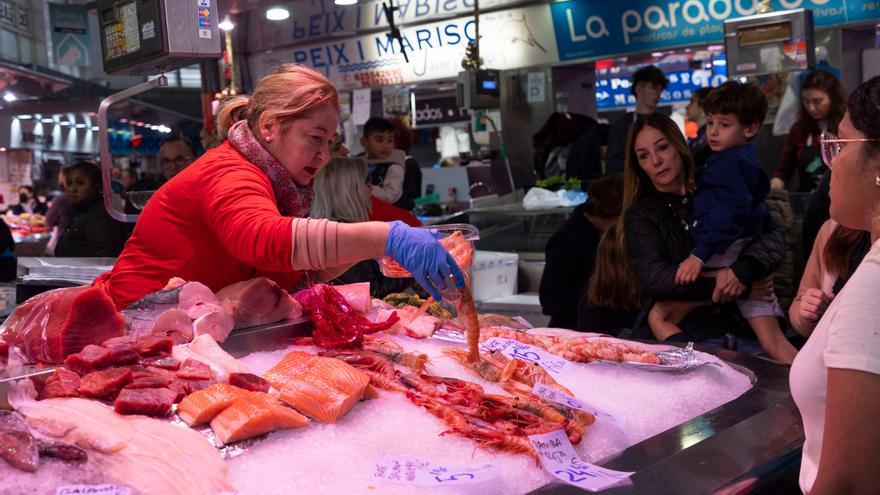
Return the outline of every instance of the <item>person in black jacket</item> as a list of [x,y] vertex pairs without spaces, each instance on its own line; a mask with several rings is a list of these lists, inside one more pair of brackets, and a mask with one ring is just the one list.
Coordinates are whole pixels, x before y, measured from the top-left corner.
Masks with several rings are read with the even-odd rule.
[[0,282],[10,282],[16,279],[17,275],[17,259],[15,255],[15,241],[8,226],[4,221],[0,220]]
[[544,313],[551,316],[550,327],[573,329],[577,328],[578,305],[593,269],[597,249],[602,232],[618,221],[622,200],[623,180],[619,173],[593,180],[589,185],[587,201],[576,208],[572,215],[549,240],[546,247],[545,258],[546,262],[539,289],[540,302]]
[[[710,301],[722,304],[750,294],[753,299],[767,299],[772,292],[772,279],[768,278],[783,260],[785,249],[784,237],[772,224],[759,236],[748,243],[740,256],[730,267],[719,270],[711,277],[700,277],[692,284],[680,285],[675,282],[678,265],[689,257],[694,247],[689,231],[693,209],[691,196],[695,180],[695,163],[676,123],[664,115],[656,113],[638,120],[632,130],[632,141],[628,144],[624,183],[624,240],[629,257],[642,288],[655,300]],[[696,313],[716,310],[711,307],[701,307],[681,322],[682,333],[671,336],[670,340],[685,340],[702,341],[713,338],[722,338],[729,329],[738,325],[717,315],[706,318]],[[641,326],[636,329],[636,337],[646,337],[650,334]],[[689,326],[688,320],[701,321],[698,326]]]
[[65,169],[66,186],[65,194],[74,211],[70,224],[59,240],[54,253],[59,257],[116,257],[121,253],[127,237],[124,224],[111,218],[105,209],[102,196],[101,172],[97,165],[91,162],[83,161]]

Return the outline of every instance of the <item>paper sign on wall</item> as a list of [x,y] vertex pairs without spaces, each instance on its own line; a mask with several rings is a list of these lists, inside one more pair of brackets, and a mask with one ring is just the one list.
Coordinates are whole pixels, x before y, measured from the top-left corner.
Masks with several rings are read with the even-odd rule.
[[367,88],[362,89],[356,89],[353,91],[352,102],[352,120],[355,125],[363,125],[370,118],[371,96],[371,89]]

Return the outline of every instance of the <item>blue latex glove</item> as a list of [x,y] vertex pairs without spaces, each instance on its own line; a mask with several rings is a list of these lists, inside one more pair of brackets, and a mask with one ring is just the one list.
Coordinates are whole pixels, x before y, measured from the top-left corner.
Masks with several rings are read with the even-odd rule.
[[456,286],[460,288],[464,286],[464,277],[460,268],[454,259],[439,242],[440,234],[435,231],[410,227],[402,221],[393,221],[391,225],[385,251],[387,256],[391,257],[404,268],[411,273],[417,282],[437,301],[442,301],[440,291],[447,288],[446,281],[450,275],[455,276]]

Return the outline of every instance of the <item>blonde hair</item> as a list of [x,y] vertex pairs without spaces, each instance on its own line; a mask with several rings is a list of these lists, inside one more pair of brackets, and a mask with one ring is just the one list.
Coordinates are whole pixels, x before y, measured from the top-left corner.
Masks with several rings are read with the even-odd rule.
[[339,98],[337,90],[330,81],[317,71],[298,64],[285,64],[259,81],[251,97],[243,96],[232,97],[224,101],[216,117],[218,134],[225,137],[233,124],[241,120],[246,120],[254,133],[262,125],[296,119],[320,105],[328,103],[335,109],[339,109]]
[[313,188],[315,195],[311,208],[310,216],[314,218],[324,218],[336,221],[350,223],[368,221],[371,213],[372,206],[370,189],[366,186],[367,164],[363,160],[356,158],[332,158],[316,175]]

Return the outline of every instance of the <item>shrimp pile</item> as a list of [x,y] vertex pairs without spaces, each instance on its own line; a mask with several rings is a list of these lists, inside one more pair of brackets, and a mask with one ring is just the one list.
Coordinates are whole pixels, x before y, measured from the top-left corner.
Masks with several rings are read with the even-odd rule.
[[560,404],[547,401],[534,395],[531,390],[537,382],[573,397],[572,391],[558,383],[541,367],[534,363],[528,363],[519,359],[510,359],[495,351],[483,354],[477,362],[470,361],[468,352],[463,349],[453,348],[445,348],[444,354],[453,358],[485,380],[499,383],[503,389],[513,395],[512,399],[530,410],[554,411],[566,419],[573,435],[583,437],[586,432],[586,428],[595,422],[595,418],[592,414]]
[[502,327],[489,327],[482,330],[481,341],[494,337],[504,338],[535,346],[562,357],[570,361],[587,363],[597,361],[632,362],[651,364],[661,364],[659,357],[653,353],[645,351],[637,346],[614,341],[601,337],[581,337],[569,338],[558,336],[549,336],[530,334]]
[[535,401],[485,393],[480,385],[460,379],[433,376],[428,374],[397,370],[392,363],[379,354],[370,351],[335,350],[322,352],[321,355],[338,358],[370,375],[370,384],[377,388],[402,393],[413,403],[422,407],[442,420],[450,428],[441,435],[455,434],[477,441],[479,447],[489,450],[528,454],[538,463],[538,458],[527,437],[560,429],[564,430],[573,444],[579,443],[583,437],[581,429],[557,410]]

